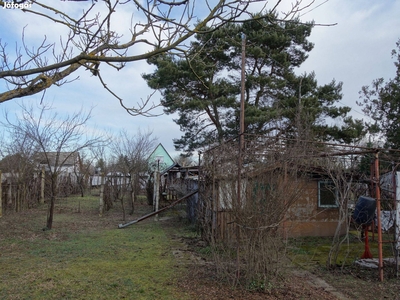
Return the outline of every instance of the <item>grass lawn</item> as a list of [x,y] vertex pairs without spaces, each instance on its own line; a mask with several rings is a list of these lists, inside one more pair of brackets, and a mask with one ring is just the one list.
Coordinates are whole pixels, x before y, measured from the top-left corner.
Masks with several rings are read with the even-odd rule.
[[[123,223],[120,203],[115,203],[113,208],[100,217],[98,209],[98,196],[88,196],[84,198],[72,197],[59,199],[56,203],[53,230],[43,231],[46,223],[46,205],[18,213],[6,212],[0,220],[0,299],[187,299],[321,299],[330,300],[337,299],[335,295],[320,286],[309,285],[309,278],[287,272],[287,276],[276,289],[261,293],[245,290],[235,290],[217,277],[209,249],[204,243],[199,243],[195,233],[182,222],[170,221],[179,219],[179,208],[160,215],[160,222],[155,222],[153,217],[122,229],[118,229],[118,224]],[[378,270],[365,270],[354,266],[353,262],[360,257],[364,250],[364,243],[353,233],[348,245],[344,245],[343,250],[339,257],[339,264],[345,261],[345,267],[333,271],[325,269],[325,264],[331,243],[331,238],[302,238],[289,240],[287,252],[291,259],[289,270],[307,269],[308,273],[324,280],[350,299],[400,299],[400,280],[394,276],[391,267],[385,268],[385,282],[378,282]],[[152,211],[143,198],[137,205],[133,216],[127,216],[129,222]],[[377,258],[376,234],[375,241],[371,241],[371,253]],[[384,256],[391,256],[390,245],[385,243]],[[166,216],[175,218],[165,221]]]
[[[304,238],[293,239],[289,241],[288,246],[289,254],[293,263],[307,269],[311,269],[317,266],[325,266],[332,243],[332,237],[302,237]],[[359,234],[360,233],[354,230],[349,232],[349,239],[341,245],[337,261],[338,266],[343,267],[341,266],[347,267],[353,265],[355,261],[360,259],[365,250],[364,240],[360,238]],[[374,258],[378,258],[378,237],[377,233],[369,232],[369,248],[370,252]],[[383,243],[383,258],[392,257],[394,256],[392,245],[391,243]],[[383,239],[386,240],[393,239],[393,235],[384,234]]]
[[[98,212],[98,197],[60,199],[56,205],[53,227],[51,231],[42,231],[46,218],[46,206],[20,213],[7,214],[0,218],[0,299],[187,299],[186,294],[177,289],[175,282],[184,274],[185,270],[177,268],[171,249],[172,245],[160,222],[147,221],[119,230],[118,225],[121,221],[120,210],[117,202],[114,209],[99,217]],[[142,215],[151,208],[142,205],[136,215]]]

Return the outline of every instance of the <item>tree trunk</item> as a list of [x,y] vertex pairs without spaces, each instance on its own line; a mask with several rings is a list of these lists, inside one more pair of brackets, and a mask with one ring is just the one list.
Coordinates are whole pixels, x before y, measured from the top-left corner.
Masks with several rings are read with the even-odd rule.
[[123,214],[123,218],[122,219],[124,223],[126,220],[126,214],[124,204],[123,197],[120,198],[120,200]]
[[40,204],[44,204],[45,200],[44,197],[45,199],[44,189],[45,191],[45,171],[44,167],[42,167],[41,174],[41,189]]
[[79,186],[81,194],[81,197],[84,197],[84,176],[79,175],[77,178],[78,178]]
[[48,230],[52,229],[53,218],[55,202],[55,198],[52,194],[50,201],[48,211],[47,221],[46,228]]
[[53,217],[54,213],[55,203],[57,191],[57,175],[52,175],[51,178],[51,195],[50,202],[48,210],[47,220],[46,229],[48,230],[52,229]]

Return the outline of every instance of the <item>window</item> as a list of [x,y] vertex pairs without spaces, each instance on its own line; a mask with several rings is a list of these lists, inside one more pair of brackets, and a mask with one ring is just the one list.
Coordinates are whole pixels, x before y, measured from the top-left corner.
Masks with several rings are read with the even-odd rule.
[[325,207],[323,208],[332,207],[338,207],[338,199],[337,201],[338,195],[337,190],[333,182],[331,181],[319,181],[318,184],[318,207]]

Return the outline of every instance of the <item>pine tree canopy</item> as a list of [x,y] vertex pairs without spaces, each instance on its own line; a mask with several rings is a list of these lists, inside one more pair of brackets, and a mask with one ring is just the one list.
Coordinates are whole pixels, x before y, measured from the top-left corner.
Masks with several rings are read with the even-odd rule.
[[[214,144],[238,135],[241,87],[242,39],[245,35],[245,133],[271,134],[289,138],[332,140],[343,142],[350,142],[360,137],[363,129],[361,121],[354,120],[347,115],[351,108],[336,106],[342,97],[342,83],[334,80],[327,85],[319,86],[314,73],[296,75],[295,71],[307,58],[314,45],[307,40],[313,27],[313,23],[303,23],[298,20],[280,21],[277,14],[270,13],[265,15],[254,15],[251,21],[239,24],[230,22],[217,30],[197,35],[191,43],[191,48],[180,55],[166,53],[147,60],[156,67],[154,73],[142,75],[150,87],[161,91],[164,110],[167,114],[178,113],[178,118],[174,120],[180,127],[184,135],[179,139],[174,140],[177,150],[192,151],[206,145]],[[328,125],[331,119],[337,125]]]

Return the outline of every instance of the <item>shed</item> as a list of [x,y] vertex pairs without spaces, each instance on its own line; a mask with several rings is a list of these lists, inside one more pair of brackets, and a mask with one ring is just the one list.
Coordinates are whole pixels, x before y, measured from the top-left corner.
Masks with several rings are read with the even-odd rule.
[[[317,178],[311,176],[307,178],[289,178],[288,181],[296,181],[296,184],[286,184],[281,181],[282,188],[277,188],[275,191],[279,189],[277,197],[281,203],[277,210],[284,209],[283,201],[291,201],[288,208],[284,214],[283,221],[276,225],[286,237],[315,236],[333,236],[338,226],[339,208],[336,191],[333,183],[326,178],[321,177]],[[237,185],[236,183],[227,188],[228,182],[219,181],[214,193],[216,200],[210,213],[215,224],[215,234],[223,239],[230,239],[234,232],[235,222],[231,214],[232,203],[235,202]],[[257,189],[267,197],[273,192],[267,191],[271,185],[276,185],[276,182],[259,182],[247,179],[242,182],[242,199],[249,199]],[[268,212],[262,212],[260,207],[260,213],[264,213],[268,218]],[[282,194],[287,193],[288,199]],[[290,200],[296,198],[294,201]]]

